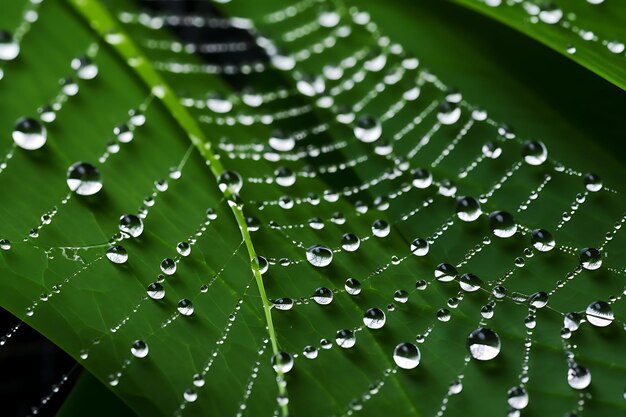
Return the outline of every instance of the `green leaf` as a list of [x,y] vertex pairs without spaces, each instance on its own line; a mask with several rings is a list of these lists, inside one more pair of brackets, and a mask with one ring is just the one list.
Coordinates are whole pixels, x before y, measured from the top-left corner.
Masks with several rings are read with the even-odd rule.
[[[22,39],[20,58],[4,65],[0,128],[10,133],[17,118],[30,115],[58,93],[57,78],[70,74],[69,60],[89,50],[100,71],[94,80],[79,80],[79,95],[67,98],[48,130],[48,142],[38,151],[15,149],[0,177],[0,237],[11,240],[11,249],[0,253],[0,304],[63,348],[140,415],[397,415],[501,415],[507,412],[507,391],[518,384],[528,357],[529,414],[563,414],[569,411],[611,416],[624,414],[624,373],[623,247],[624,204],[621,187],[624,121],[618,111],[626,104],[622,93],[591,74],[493,22],[445,2],[400,3],[302,1],[285,13],[271,13],[290,2],[239,1],[220,6],[225,16],[240,16],[254,22],[253,35],[271,40],[286,53],[299,57],[295,70],[280,71],[263,61],[235,80],[262,93],[281,91],[288,97],[269,100],[258,108],[242,104],[242,94],[213,72],[223,70],[184,48],[186,32],[172,25],[152,1],[144,13],[125,1],[72,0],[42,4],[39,19]],[[382,117],[382,138],[372,144],[356,140],[352,123],[336,123],[336,110],[296,91],[310,89],[303,74],[322,74],[325,67],[365,50],[388,54],[384,69],[359,72],[366,57],[348,63],[340,80],[326,79],[324,95],[333,95],[334,105],[357,105],[356,114]],[[605,329],[585,323],[568,339],[562,339],[563,313],[583,311],[595,300],[610,301],[616,319]],[[122,215],[140,213],[147,209],[141,236],[120,240],[130,256],[125,264],[109,263],[104,254]],[[102,173],[103,189],[94,196],[67,195],[66,170],[75,161],[93,162]],[[496,359],[484,362],[468,358],[467,336],[482,323],[498,332],[503,348]],[[455,181],[456,195],[485,196],[482,216],[468,224],[456,218],[454,198],[439,192],[445,178]],[[99,163],[116,126],[128,120],[127,110],[145,105],[146,123],[133,129],[134,139]],[[485,282],[479,291],[462,293],[456,282],[434,281],[433,272],[440,261],[458,265],[459,274],[474,273]],[[267,141],[275,127],[294,132],[322,125],[328,127],[297,141],[296,151],[268,152]],[[448,126],[437,122],[437,105],[448,97],[446,83],[454,83],[463,94],[460,120]],[[495,210],[511,211],[518,224],[517,234],[505,240],[492,235],[486,215]],[[419,345],[422,362],[413,370],[398,369],[393,358],[394,347],[403,342]],[[522,163],[523,141],[536,137],[547,146],[549,158],[539,166]],[[175,274],[164,276],[165,299],[151,300],[145,288],[158,278],[164,258],[177,259]],[[591,370],[591,388],[578,392],[567,384],[567,371],[573,360]],[[557,248],[545,253],[531,248],[530,230],[544,227],[556,237]],[[220,191],[216,180],[227,168],[244,177],[240,197]],[[305,249],[317,244],[335,249],[330,266],[316,267],[307,262]],[[592,271],[580,268],[579,251],[586,247],[601,247],[603,267]],[[386,324],[381,330],[363,327],[363,313],[372,306],[386,311]],[[276,375],[269,359],[279,350],[295,357],[293,370]],[[222,114],[207,109],[206,94],[223,93],[234,108]],[[339,10],[340,25],[329,29],[316,24],[324,7]],[[428,168],[435,181],[430,187],[411,186],[414,168]],[[525,298],[538,291],[552,292],[547,308],[529,308]],[[396,72],[405,57],[384,36],[402,45],[407,57],[419,56],[419,68]],[[581,174],[597,171],[605,186],[598,192],[587,191]],[[338,330],[354,330],[356,346],[344,349],[334,343]],[[280,165],[299,173],[290,188],[276,184]],[[493,160],[479,156],[486,141],[499,143],[503,155]],[[353,253],[340,247],[343,233],[354,233],[363,240]],[[330,305],[319,305],[311,296],[321,286],[335,291]],[[431,240],[427,255],[414,256],[409,246],[416,237]],[[372,224],[379,218],[391,224],[389,237],[373,237]],[[517,138],[507,141],[497,132],[501,120],[516,126]],[[133,356],[130,348],[137,339],[146,342],[150,351],[144,359]],[[349,296],[343,286],[349,276],[362,282],[361,294]],[[295,304],[291,310],[269,309],[270,300],[289,297]],[[193,301],[193,315],[177,314],[177,303],[185,298]],[[475,104],[487,109],[488,121],[469,121]],[[491,300],[496,304],[493,318],[482,318],[480,309]],[[498,283],[506,287],[507,295],[496,301],[490,290]],[[295,198],[293,209],[281,208],[277,202],[284,194]],[[177,254],[178,242],[193,242],[189,256]],[[529,312],[536,315],[537,327],[531,331],[523,324]],[[594,112],[572,100],[572,84],[579,102],[594,100]],[[220,25],[226,21],[196,19],[191,26]],[[464,390],[451,396],[449,385],[460,378]],[[11,4],[6,19],[15,19],[22,4]],[[246,225],[248,215],[260,219],[259,231]],[[182,167],[182,178],[168,178],[170,167]],[[262,276],[257,253],[271,262]],[[317,349],[317,359],[305,358],[305,346]],[[205,373],[202,387],[193,384],[195,373]],[[54,212],[50,224],[40,223],[42,214]],[[394,143],[392,154],[385,155],[384,140]],[[319,196],[320,204],[310,204],[309,192]],[[420,279],[430,282],[425,290],[415,288]],[[460,31],[470,21],[479,30]],[[370,23],[355,8],[369,11]],[[478,159],[477,167],[458,175]],[[322,349],[322,337],[334,346]],[[537,62],[535,70],[519,64]],[[239,44],[251,49],[249,37]],[[154,183],[166,178],[168,187]]]
[[457,3],[478,11],[507,25],[541,42],[594,72],[623,89],[626,89],[626,65],[624,47],[626,40],[626,30],[623,22],[626,18],[626,10],[620,2],[610,1],[561,1],[557,3],[538,1],[521,1],[511,2],[496,0],[453,0]]

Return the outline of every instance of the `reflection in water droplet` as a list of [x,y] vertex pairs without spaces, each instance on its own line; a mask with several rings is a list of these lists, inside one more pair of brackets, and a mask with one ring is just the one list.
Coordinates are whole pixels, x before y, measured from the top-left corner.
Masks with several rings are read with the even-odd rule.
[[282,352],[278,352],[272,356],[271,361],[272,366],[275,372],[284,374],[289,372],[292,370],[294,363],[292,356],[288,353],[283,351]]
[[580,253],[579,257],[582,267],[588,270],[595,270],[600,268],[602,264],[602,256],[599,250],[595,248],[583,248]]
[[131,351],[131,352],[135,357],[140,358],[144,358],[148,355],[149,351],[149,348],[147,344],[142,340],[137,340],[132,344]]
[[516,233],[517,229],[517,225],[513,217],[510,213],[503,211],[494,211],[489,216],[489,226],[495,236],[502,238],[507,238],[512,236]]
[[12,133],[12,137],[15,143],[20,147],[27,150],[36,150],[41,148],[46,143],[47,137],[47,132],[45,127],[36,120],[31,118],[22,118],[17,121],[15,128]]
[[121,264],[125,263],[128,259],[128,254],[125,248],[119,245],[109,246],[106,252],[106,257],[113,263],[117,264]]
[[479,202],[475,199],[471,197],[462,196],[457,199],[456,206],[456,212],[459,219],[466,222],[472,222],[479,218],[482,212]]
[[614,314],[612,309],[610,305],[603,301],[595,301],[588,306],[585,311],[586,320],[593,325],[599,327],[605,327],[609,325],[613,322],[614,318]]
[[419,348],[415,345],[411,343],[406,342],[397,345],[394,350],[393,355],[393,359],[397,366],[404,369],[412,369],[418,366],[420,362],[421,356]]
[[591,381],[591,374],[588,369],[580,365],[573,363],[568,368],[567,377],[567,381],[570,386],[574,389],[581,390],[586,388],[590,385]]
[[120,217],[119,230],[129,236],[136,237],[140,236],[143,232],[144,227],[143,222],[138,216],[132,214],[128,214]]
[[77,162],[70,166],[67,173],[67,184],[70,190],[79,195],[87,196],[96,194],[101,190],[103,185],[102,182],[100,172],[94,165],[84,162]]
[[310,264],[317,267],[325,267],[331,264],[333,257],[333,252],[328,248],[324,246],[319,245],[315,245],[310,247],[306,250],[306,257]]
[[335,340],[337,345],[345,349],[348,349],[354,347],[356,343],[356,337],[353,331],[348,329],[339,330],[336,334],[336,338]]
[[178,303],[177,308],[178,312],[183,315],[188,316],[192,315],[194,311],[194,307],[192,302],[190,300],[186,299],[181,299]]
[[500,352],[501,346],[500,339],[497,333],[490,329],[480,327],[470,333],[467,339],[467,346],[472,357],[481,361],[487,361],[495,358]]

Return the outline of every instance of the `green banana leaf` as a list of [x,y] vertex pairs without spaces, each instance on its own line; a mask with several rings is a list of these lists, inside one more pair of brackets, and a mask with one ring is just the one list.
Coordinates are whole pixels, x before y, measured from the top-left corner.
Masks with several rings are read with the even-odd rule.
[[[448,2],[301,2],[236,0],[216,5],[224,18],[193,19],[194,9],[163,9],[160,1],[45,1],[37,7],[38,18],[20,40],[20,56],[2,65],[0,120],[7,156],[0,175],[0,238],[7,239],[0,254],[0,304],[69,353],[102,385],[84,375],[60,415],[90,414],[90,408],[145,416],[196,415],[306,416],[381,415],[501,415],[521,407],[527,415],[581,414],[615,416],[624,414],[624,255],[623,142],[623,92],[581,67],[486,18]],[[229,48],[258,50],[258,42],[272,58],[239,65],[216,64],[187,45],[206,29],[226,25],[249,28],[251,33]],[[55,121],[46,124],[47,141],[39,150],[14,147],[11,133],[20,117],[47,118],[39,107],[60,102]],[[624,60],[591,43],[578,46],[573,58],[615,84],[623,86]],[[94,195],[81,195],[68,189],[67,169],[78,161],[93,164],[101,174],[102,189]],[[471,356],[467,337],[480,326],[495,330],[502,346],[494,360]],[[488,215],[498,210],[513,214],[518,229],[512,238],[494,236]],[[377,130],[337,117],[340,105],[352,106],[357,119],[371,114],[382,128],[381,138],[371,143],[365,136]],[[456,196],[480,197],[483,215],[467,223],[456,215]],[[527,29],[553,47],[558,42],[576,43],[574,35],[537,24]],[[294,150],[276,151],[266,145],[277,129],[299,133]],[[136,237],[119,235],[121,215],[143,216],[143,232]],[[544,253],[530,243],[534,229],[546,229],[555,237],[557,247]],[[4,4],[1,26],[14,28],[28,2]],[[71,69],[71,59],[86,55],[98,66],[94,80]],[[368,308],[383,310],[387,319],[381,329],[367,327],[363,320]],[[434,269],[443,262],[457,266],[458,274],[450,283],[435,279]],[[575,312],[587,317],[574,332],[563,331],[565,314]],[[79,93],[69,97],[57,80],[72,75],[78,81]],[[596,270],[580,252],[585,248],[598,248],[603,265]],[[548,153],[523,158],[530,139],[544,143]],[[129,259],[118,265],[106,256],[115,244],[123,247]],[[405,352],[419,348],[420,361],[393,358],[398,345]],[[514,9],[501,6],[488,11],[509,23]],[[165,298],[152,300],[146,289],[160,280]],[[131,410],[122,410],[101,391],[110,389]],[[359,248],[341,243],[346,232],[361,237]],[[410,246],[417,237],[430,242],[427,254]],[[260,108],[241,102],[259,98],[243,86],[265,95]],[[479,290],[464,283],[469,272],[481,278]],[[607,2],[600,10],[614,10],[618,29],[620,5]],[[583,314],[595,301],[603,301],[603,312]],[[332,262],[323,248],[306,257],[314,244],[333,249]],[[359,294],[345,284],[348,277],[361,282]],[[297,62],[293,69],[275,69],[293,56]],[[587,385],[579,364],[592,374],[592,383]],[[307,77],[325,74],[323,86]],[[546,307],[542,303],[540,291],[551,293]],[[145,113],[144,124],[132,109]],[[194,302],[190,313],[182,299]],[[567,378],[573,368],[580,378]],[[230,71],[251,73],[223,76]]]

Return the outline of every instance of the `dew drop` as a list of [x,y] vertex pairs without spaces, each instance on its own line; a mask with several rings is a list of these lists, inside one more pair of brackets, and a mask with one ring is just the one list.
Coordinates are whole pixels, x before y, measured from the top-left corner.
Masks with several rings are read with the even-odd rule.
[[67,172],[67,179],[66,181],[69,189],[79,195],[89,196],[97,193],[103,188],[100,172],[94,165],[84,162],[77,162],[70,166]]
[[0,249],[6,251],[7,251],[11,249],[11,242],[7,239],[0,239]]
[[285,187],[289,187],[296,183],[296,176],[294,172],[290,169],[285,167],[279,167],[274,171],[275,181],[279,186]]
[[277,310],[287,311],[292,309],[294,304],[293,300],[289,298],[278,298],[280,299],[275,299],[272,304],[274,308],[279,309]]
[[382,127],[380,122],[372,116],[366,115],[358,118],[355,125],[354,130],[355,137],[359,140],[365,143],[370,143],[374,142],[379,139],[382,133]]
[[319,352],[318,348],[308,345],[310,346],[306,346],[303,350],[303,355],[307,358],[313,360],[311,359],[316,359],[318,356]]
[[161,271],[166,275],[172,275],[176,272],[177,266],[176,262],[172,259],[170,258],[166,258],[161,261],[160,267]]
[[136,237],[140,236],[143,232],[144,227],[143,222],[138,216],[132,214],[128,214],[120,217],[119,227],[120,231],[124,233],[129,236]]
[[457,269],[453,265],[446,263],[440,263],[435,269],[434,274],[435,278],[442,282],[449,282],[454,280],[458,274]]
[[187,299],[181,299],[178,303],[177,308],[178,312],[183,315],[188,316],[192,315],[194,311],[193,302]]
[[510,213],[503,211],[494,211],[489,216],[489,226],[495,236],[502,238],[507,238],[512,236],[516,233],[517,229],[517,225],[513,217]]
[[310,247],[306,251],[306,255],[307,259],[311,265],[318,267],[325,267],[331,264],[333,257],[333,252],[328,248],[324,246],[319,245],[315,245]]
[[22,118],[18,120],[12,133],[12,137],[17,146],[27,150],[36,150],[41,148],[46,143],[47,137],[47,132],[44,126],[36,120],[31,118]]
[[567,377],[567,381],[571,388],[579,390],[585,389],[590,385],[591,381],[591,374],[588,369],[580,365],[573,363],[568,368]]
[[603,186],[602,182],[599,176],[593,173],[588,173],[583,176],[584,185],[585,184],[586,189],[591,192],[596,192],[601,190]]
[[447,125],[451,125],[455,123],[460,119],[461,113],[461,109],[455,103],[451,103],[447,101],[440,104],[437,116],[438,121],[442,124]]
[[528,303],[531,307],[538,308],[542,308],[546,306],[548,304],[549,298],[548,294],[542,291],[539,291],[534,293],[528,297]]
[[106,257],[113,263],[117,264],[121,264],[125,263],[128,259],[128,254],[125,248],[119,245],[114,245],[116,246],[111,246],[107,248],[106,253]]
[[197,392],[193,389],[191,388],[184,390],[183,396],[184,400],[188,402],[194,402],[197,400],[198,396]]
[[529,397],[527,392],[525,388],[520,386],[512,387],[508,392],[507,397],[507,401],[509,405],[514,409],[519,410],[526,408],[529,402]]
[[286,352],[282,351],[278,352],[272,356],[271,361],[272,366],[275,372],[284,374],[289,372],[292,370],[294,363],[292,356]]
[[140,110],[136,109],[132,109],[128,111],[129,119],[130,123],[134,126],[138,127],[144,125],[146,121],[146,116]]
[[377,308],[369,308],[365,313],[363,318],[363,322],[368,328],[373,329],[380,329],[385,325],[386,319],[385,313],[381,309]]
[[360,241],[359,237],[352,233],[347,233],[342,236],[341,244],[343,249],[349,252],[353,252],[357,250],[358,249],[360,245]]
[[83,56],[72,59],[71,64],[71,68],[76,72],[77,76],[81,79],[88,80],[92,80],[97,76],[98,72],[98,68],[96,64],[92,60],[92,59],[86,56]]
[[224,192],[228,191],[233,194],[239,194],[243,184],[242,178],[240,174],[234,171],[225,171],[220,174],[218,181],[218,186],[221,191]]
[[268,141],[269,146],[273,149],[277,151],[284,152],[288,152],[294,149],[296,142],[295,138],[293,136],[286,134],[283,130],[277,129],[272,132]]
[[467,339],[467,346],[472,357],[481,361],[488,361],[495,358],[500,352],[501,347],[499,335],[494,331],[487,328],[480,327],[470,333]]
[[347,349],[354,347],[356,343],[356,337],[353,331],[348,329],[339,330],[336,334],[336,339],[335,337],[336,344],[342,348]]
[[482,147],[482,152],[485,157],[492,159],[497,159],[502,153],[502,148],[497,142],[491,141],[487,141]]
[[352,278],[348,278],[345,282],[344,287],[347,293],[351,295],[357,295],[361,293],[361,283],[356,279]]
[[457,199],[456,206],[456,213],[459,219],[466,222],[472,222],[478,219],[482,213],[480,205],[478,201],[472,197],[461,196]]
[[163,287],[160,283],[151,283],[147,288],[147,293],[150,298],[157,300],[163,299],[165,295],[165,291]]
[[539,141],[533,140],[528,140],[524,142],[522,152],[523,158],[526,163],[530,165],[535,165],[535,166],[543,164],[547,159],[548,154],[547,149],[543,143]]
[[178,253],[182,256],[186,257],[187,255],[188,257],[191,252],[191,246],[187,241],[183,241],[178,243],[176,249]]
[[612,309],[610,305],[603,301],[595,301],[588,306],[585,311],[585,315],[588,322],[597,327],[605,327],[609,325],[613,322],[614,318],[614,314]]
[[149,348],[147,344],[142,340],[137,340],[132,344],[131,351],[132,355],[138,358],[144,358],[148,355],[149,351]]
[[393,359],[397,366],[403,369],[413,369],[418,366],[420,362],[421,356],[419,348],[415,345],[411,343],[406,342],[397,345],[394,350],[393,355]]
[[325,287],[321,287],[316,289],[312,297],[315,302],[320,305],[326,305],[330,304],[333,300],[333,292],[329,289]]
[[416,256],[425,256],[429,251],[429,246],[428,242],[424,239],[420,238],[415,238],[417,239],[414,239],[410,246],[410,249],[412,253]]
[[412,183],[416,188],[423,189],[428,188],[432,184],[433,180],[432,174],[427,170],[422,168],[418,168],[412,171],[412,179]]
[[0,33],[0,60],[4,61],[8,61],[13,60],[18,56],[20,52],[20,48],[19,44],[15,39],[13,35],[9,31],[2,30]]
[[388,223],[384,220],[379,219],[374,221],[371,228],[373,233],[376,237],[380,237],[380,238],[388,236],[390,232],[390,227]]
[[552,250],[556,245],[555,241],[551,233],[543,229],[537,229],[532,231],[531,238],[531,242],[533,247],[538,250],[542,252],[547,252]]
[[581,264],[584,269],[591,270],[595,270],[600,268],[602,264],[602,256],[599,250],[595,248],[583,248],[580,253],[579,257]]
[[466,273],[461,276],[459,280],[459,284],[462,290],[468,292],[474,292],[480,289],[483,283],[483,281],[479,277],[474,274],[470,273]]

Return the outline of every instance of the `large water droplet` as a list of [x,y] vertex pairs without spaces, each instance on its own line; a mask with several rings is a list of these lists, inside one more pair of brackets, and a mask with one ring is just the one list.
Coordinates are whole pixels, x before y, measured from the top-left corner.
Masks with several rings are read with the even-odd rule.
[[357,250],[360,246],[360,241],[359,237],[354,234],[350,233],[347,233],[342,236],[341,244],[343,249],[349,252],[352,252]]
[[459,219],[466,222],[472,222],[479,218],[482,213],[480,205],[478,201],[472,197],[461,196],[457,199],[456,206],[456,212]]
[[575,389],[580,390],[587,388],[591,382],[591,374],[588,369],[580,365],[573,363],[568,368],[567,377],[567,381],[570,386]]
[[278,352],[272,356],[271,361],[272,366],[275,372],[285,374],[292,370],[294,363],[292,356],[288,353],[283,351],[284,352]]
[[386,319],[385,313],[381,309],[377,308],[369,308],[365,313],[364,318],[363,316],[363,321],[366,326],[371,329],[380,329],[385,325]]
[[119,245],[118,245],[108,247],[106,253],[106,257],[113,263],[117,264],[121,264],[125,263],[128,259],[128,254],[125,248]]
[[15,39],[11,33],[3,30],[4,31],[0,31],[0,60],[5,61],[9,61],[15,59],[19,55],[20,49],[19,43]]
[[46,128],[36,120],[31,118],[22,118],[17,121],[15,128],[12,133],[12,137],[15,143],[20,147],[27,150],[36,150],[41,148],[46,143],[47,135]]
[[428,242],[424,239],[420,238],[415,238],[417,239],[414,239],[410,246],[410,249],[412,253],[416,256],[425,256],[429,251],[429,246]]
[[231,193],[235,194],[239,194],[243,184],[242,178],[240,174],[234,171],[225,171],[220,174],[218,181],[218,185],[219,189],[223,192],[229,191]]
[[460,119],[461,113],[461,109],[456,104],[446,101],[440,104],[439,109],[437,116],[438,121],[442,124],[446,125],[450,125],[456,123]]
[[534,248],[542,252],[547,252],[553,249],[556,245],[555,241],[551,233],[543,229],[537,229],[532,231],[531,238],[531,242]]
[[333,252],[328,248],[324,246],[319,245],[315,245],[310,247],[306,251],[306,255],[307,259],[311,265],[318,267],[325,267],[331,264],[333,257]]
[[192,301],[191,301],[187,299],[181,299],[178,303],[177,308],[178,312],[183,315],[188,316],[192,315],[194,311],[194,307]]
[[120,217],[119,227],[120,231],[124,233],[129,236],[136,237],[140,236],[143,232],[144,227],[143,222],[138,216],[132,214],[128,214]]
[[480,289],[483,283],[483,281],[479,277],[474,274],[470,273],[466,273],[461,276],[459,280],[459,284],[462,290],[468,292],[474,292]]
[[164,298],[165,294],[165,291],[163,287],[160,283],[151,283],[147,288],[147,293],[150,298],[157,300]]
[[502,238],[507,238],[512,236],[516,233],[517,229],[517,225],[513,217],[510,213],[503,211],[492,212],[489,216],[489,226],[495,236]]
[[148,355],[149,351],[149,348],[147,344],[142,340],[137,340],[132,344],[131,351],[132,355],[138,358],[144,358]]
[[353,331],[348,329],[339,330],[336,334],[336,338],[335,340],[337,345],[345,349],[348,349],[354,347],[356,343],[356,337]]
[[529,140],[524,142],[522,152],[524,160],[527,164],[532,165],[540,165],[544,163],[547,159],[548,154],[547,149],[543,143],[539,141],[533,140]]
[[389,235],[390,231],[390,225],[384,220],[378,219],[373,222],[372,227],[372,233],[377,237],[385,237]]
[[374,142],[379,139],[382,133],[382,127],[379,121],[372,116],[366,115],[358,118],[354,130],[355,137],[359,140],[366,143],[370,143]]
[[507,401],[510,406],[514,409],[519,410],[526,408],[529,402],[529,397],[527,392],[525,388],[521,386],[517,386],[512,388],[508,391]]
[[97,76],[98,72],[98,68],[96,64],[92,60],[92,59],[86,56],[74,58],[71,62],[71,66],[74,71],[76,71],[77,76],[81,79],[88,80],[92,80]]
[[421,356],[419,348],[415,345],[411,343],[406,342],[397,345],[394,350],[393,355],[393,359],[397,366],[404,369],[412,369],[418,366],[420,362]]
[[433,180],[432,174],[428,170],[421,168],[417,168],[412,171],[413,178],[412,179],[412,183],[416,188],[423,189],[428,188],[432,184]]
[[327,305],[331,303],[333,299],[333,292],[329,289],[325,287],[321,287],[316,289],[312,297],[315,302],[320,305]]
[[294,172],[290,168],[284,167],[279,167],[274,171],[275,181],[277,184],[283,187],[289,187],[296,183],[296,176]]
[[605,327],[609,325],[613,322],[614,318],[614,314],[612,309],[610,305],[603,301],[595,301],[588,306],[585,311],[585,315],[588,322],[595,326],[600,327]]
[[352,278],[348,278],[345,282],[344,287],[347,293],[351,295],[356,295],[360,294],[361,290],[361,283],[356,279]]
[[601,190],[603,186],[602,182],[599,176],[593,173],[588,173],[583,176],[583,179],[586,189],[591,192],[596,192]]
[[457,269],[453,265],[446,263],[440,263],[435,269],[434,274],[435,278],[442,282],[449,282],[454,280],[458,274]]
[[176,272],[177,266],[176,262],[173,259],[169,258],[164,258],[160,265],[160,268],[163,273],[167,275],[172,275]]
[[294,137],[285,133],[284,131],[278,129],[273,131],[268,141],[269,146],[273,149],[277,151],[286,152],[293,150],[295,146],[296,142]]
[[580,253],[579,257],[582,267],[588,270],[595,270],[601,267],[602,263],[602,256],[599,250],[595,248],[583,248]]
[[487,361],[495,358],[500,352],[501,347],[499,335],[491,329],[480,327],[470,333],[467,339],[467,346],[472,357],[478,360]]
[[84,162],[77,162],[70,166],[67,173],[67,184],[70,190],[80,195],[93,195],[99,192],[103,188],[100,172],[94,165]]

